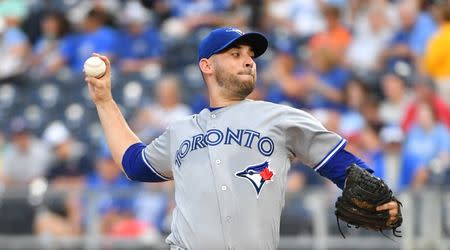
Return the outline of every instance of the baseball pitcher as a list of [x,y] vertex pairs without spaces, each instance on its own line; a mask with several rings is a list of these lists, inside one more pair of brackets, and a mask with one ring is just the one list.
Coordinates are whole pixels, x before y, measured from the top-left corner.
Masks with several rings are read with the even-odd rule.
[[[107,65],[106,74],[100,78],[86,77],[88,86],[115,161],[122,166],[123,171],[130,180],[148,182],[175,181],[175,204],[171,233],[166,240],[172,249],[276,249],[279,241],[280,215],[283,209],[287,175],[292,157],[298,157],[321,175],[331,180],[345,192],[336,205],[336,216],[351,224],[377,230],[397,228],[401,223],[400,204],[381,180],[371,175],[371,171],[364,162],[345,150],[346,141],[338,135],[325,129],[313,116],[301,110],[262,101],[253,101],[245,98],[254,90],[256,79],[256,65],[254,59],[264,53],[268,46],[268,40],[261,33],[244,33],[237,28],[225,27],[214,30],[202,40],[198,50],[198,65],[208,90],[210,106],[199,113],[169,126],[163,134],[148,145],[143,144],[128,126],[111,94],[111,67],[107,57],[97,54]],[[354,173],[353,168],[358,168],[356,178]]]

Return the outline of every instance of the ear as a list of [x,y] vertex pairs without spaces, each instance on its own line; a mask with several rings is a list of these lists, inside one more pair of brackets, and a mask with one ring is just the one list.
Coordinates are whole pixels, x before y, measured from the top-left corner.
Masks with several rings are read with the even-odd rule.
[[211,74],[213,71],[212,67],[212,63],[209,59],[203,58],[199,61],[199,67],[200,69],[203,74]]

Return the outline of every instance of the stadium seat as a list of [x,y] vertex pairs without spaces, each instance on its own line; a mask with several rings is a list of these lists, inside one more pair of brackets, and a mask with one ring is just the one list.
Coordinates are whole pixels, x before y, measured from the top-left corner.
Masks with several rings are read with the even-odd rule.
[[45,127],[46,118],[45,120],[46,114],[46,113],[39,105],[35,104],[31,104],[29,105],[24,107],[23,111],[23,115],[28,124],[30,128],[36,132],[37,131],[41,130],[44,125]]
[[58,86],[54,83],[48,82],[39,87],[38,91],[38,95],[40,103],[41,106],[47,108],[52,108],[56,105],[57,105],[60,98],[60,92],[61,92]]
[[121,103],[127,108],[134,108],[141,104],[141,100],[143,95],[144,89],[141,83],[137,81],[129,81],[131,82],[126,83],[123,87],[121,95]]
[[17,90],[15,86],[11,84],[5,84],[0,86],[0,108],[10,108],[15,102],[17,94]]
[[84,118],[85,114],[85,108],[79,103],[71,103],[65,108],[64,112],[65,122],[68,126],[68,127],[72,129],[74,128],[78,128],[81,124]]

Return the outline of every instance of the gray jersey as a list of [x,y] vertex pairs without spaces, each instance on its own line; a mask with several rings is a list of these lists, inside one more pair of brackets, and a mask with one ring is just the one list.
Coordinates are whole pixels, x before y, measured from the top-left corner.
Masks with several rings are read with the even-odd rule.
[[303,111],[267,102],[246,100],[214,111],[205,109],[197,115],[192,116],[169,127],[164,134],[147,146],[144,152],[148,164],[162,176],[175,181],[175,193],[176,207],[173,212],[172,232],[165,241],[172,246],[189,249],[275,249],[279,241],[280,214],[284,205],[287,175],[292,157],[298,157],[307,165],[317,170],[338,150],[344,146],[345,142],[340,136],[325,129],[315,118]]

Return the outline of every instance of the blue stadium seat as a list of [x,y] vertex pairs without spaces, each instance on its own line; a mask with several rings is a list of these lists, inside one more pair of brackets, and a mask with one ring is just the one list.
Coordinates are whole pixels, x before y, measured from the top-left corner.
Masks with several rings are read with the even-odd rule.
[[143,94],[146,91],[140,82],[136,81],[131,81],[127,83],[123,86],[123,87],[120,94],[121,96],[120,102],[124,105],[125,108],[134,108],[140,105],[142,100]]
[[31,104],[26,106],[25,106],[23,110],[23,116],[27,122],[29,127],[34,131],[37,132],[41,130],[42,130],[45,125],[46,121],[46,113],[39,105],[35,104]]
[[66,107],[64,111],[64,121],[68,126],[71,129],[77,128],[81,126],[83,121],[85,117],[85,108],[82,104],[74,102],[75,103],[72,103],[67,106]]
[[51,108],[55,107],[58,103],[61,96],[61,91],[59,87],[54,83],[50,82],[42,84],[43,85],[39,87],[37,92],[40,105],[45,108]]

